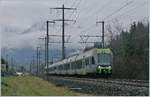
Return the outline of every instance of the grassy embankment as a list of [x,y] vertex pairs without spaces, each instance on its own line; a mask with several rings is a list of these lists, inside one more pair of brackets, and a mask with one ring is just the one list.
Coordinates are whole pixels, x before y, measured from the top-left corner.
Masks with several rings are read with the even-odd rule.
[[75,91],[70,91],[68,88],[64,87],[58,87],[53,84],[50,83],[39,78],[31,76],[19,76],[21,77],[17,76],[19,77],[2,77],[1,94],[3,96],[31,96],[75,96],[82,95],[82,94],[74,92]]

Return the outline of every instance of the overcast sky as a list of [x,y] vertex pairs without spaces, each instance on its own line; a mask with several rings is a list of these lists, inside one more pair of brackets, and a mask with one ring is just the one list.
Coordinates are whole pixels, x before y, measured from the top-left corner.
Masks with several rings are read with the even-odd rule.
[[[95,35],[99,35],[101,30],[101,25],[96,25],[96,21],[98,20],[102,20],[106,21],[105,26],[109,25],[109,24],[113,27],[112,22],[114,22],[116,18],[120,24],[122,24],[123,28],[128,28],[130,24],[134,21],[140,21],[148,17],[149,16],[148,12],[149,0],[0,0],[0,31],[2,36],[1,37],[2,39],[1,44],[2,48],[35,48],[39,42],[38,39],[40,37],[44,37],[45,35],[45,30],[40,30],[40,27],[44,25],[45,21],[48,19],[50,20],[57,19],[61,18],[61,10],[50,10],[50,8],[57,7],[61,7],[63,3],[66,7],[70,7],[77,8],[77,10],[75,11],[65,11],[65,18],[70,19],[77,19],[76,23],[72,22],[66,22],[70,25],[66,25],[65,29],[65,33],[68,35],[72,35],[71,39],[70,40],[74,46],[72,47],[77,46],[77,42],[81,40],[80,39],[79,35],[86,34],[93,35],[95,32]],[[57,22],[54,26],[50,26],[50,34],[57,34],[61,35],[61,22]],[[36,27],[33,27],[29,32],[23,33],[24,31],[36,23]],[[56,39],[54,40],[58,40],[60,39]],[[107,29],[106,32],[107,34]]]

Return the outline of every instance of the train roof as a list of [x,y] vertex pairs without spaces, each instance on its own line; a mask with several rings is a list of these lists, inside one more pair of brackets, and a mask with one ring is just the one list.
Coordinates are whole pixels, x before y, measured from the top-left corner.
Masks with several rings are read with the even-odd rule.
[[94,54],[95,53],[111,53],[112,55],[112,52],[110,48],[93,48],[91,49],[90,49],[86,51],[82,52],[79,54],[72,55],[72,56],[65,59],[52,64],[53,65],[49,65],[49,67],[56,66],[61,65],[59,64],[64,64],[68,62],[71,62],[71,60],[75,60],[73,59],[78,60],[82,58],[84,57],[82,56],[87,57],[88,57]]

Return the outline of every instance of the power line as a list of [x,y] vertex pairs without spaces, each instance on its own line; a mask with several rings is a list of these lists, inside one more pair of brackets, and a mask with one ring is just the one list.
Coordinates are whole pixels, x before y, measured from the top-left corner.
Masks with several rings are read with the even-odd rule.
[[101,7],[96,11],[92,13],[90,13],[92,14],[88,16],[90,16],[94,14],[96,14],[104,9],[106,9],[107,6],[108,8],[108,4],[109,4],[113,1],[111,0],[110,0],[107,2]]
[[[77,8],[78,8],[78,7],[80,4],[82,0],[79,0],[80,1],[76,3],[78,4],[74,7]],[[71,15],[70,13],[70,16],[67,18],[71,18],[74,13],[74,10]],[[74,0],[76,1],[78,0],[76,0]],[[73,5],[72,6],[73,8]],[[77,13],[77,12],[76,11],[76,13]]]
[[72,8],[78,0],[74,0],[74,1],[71,6]]
[[[75,22],[76,22],[80,15],[81,11],[80,9],[79,13],[75,16]],[[76,7],[76,8],[80,5],[81,1],[81,0],[80,1]]]
[[[90,17],[91,15],[96,14],[98,14],[96,13],[100,11],[107,7],[107,5],[113,0],[109,0],[109,1],[105,3],[102,7],[98,9],[98,11],[97,10],[93,12],[89,11],[88,10],[89,15],[86,16],[89,16],[83,19],[85,19]],[[78,17],[79,17],[80,13],[76,16],[76,21]],[[86,20],[89,21],[89,19]],[[81,11],[80,10],[80,12],[81,12]],[[89,12],[90,12],[90,13],[89,14]]]
[[[114,12],[108,16],[106,17],[109,17],[116,13],[125,7],[132,3],[132,0],[131,2],[127,2],[124,6],[118,9]],[[88,30],[94,26],[96,25],[94,24],[90,26],[89,27],[82,31],[83,32]],[[107,4],[111,2],[111,1],[111,0],[106,3]],[[100,10],[101,10],[101,9],[100,8]],[[77,15],[77,17],[78,17],[78,16]]]
[[[147,4],[147,2],[145,2],[139,5],[139,6],[136,6],[131,9],[130,9],[126,11],[123,14],[119,15],[111,19],[106,21],[106,22],[110,22],[112,21],[118,17],[118,18],[123,16],[124,17],[128,15],[123,15],[126,14],[126,13],[129,14],[129,12],[133,12],[134,10],[137,11],[137,9],[136,8],[143,7],[144,5]],[[136,10],[135,10],[136,9]]]
[[[85,29],[80,32],[84,32],[90,29],[96,25],[94,24]],[[107,4],[111,2],[111,0],[110,0],[104,5],[102,6],[105,6]],[[77,20],[77,18],[78,18],[80,14],[77,15],[75,20]],[[103,9],[100,9],[105,7],[101,7],[97,12],[101,10]],[[93,15],[92,13],[91,15]]]
[[118,9],[113,12],[109,15],[104,18],[104,20],[107,19],[112,16],[118,12],[132,3],[133,3],[133,1],[129,1],[131,2],[128,2],[124,5]]

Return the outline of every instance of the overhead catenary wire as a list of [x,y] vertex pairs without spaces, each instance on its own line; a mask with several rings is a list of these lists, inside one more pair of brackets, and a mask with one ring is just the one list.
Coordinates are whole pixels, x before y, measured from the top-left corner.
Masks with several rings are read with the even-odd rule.
[[109,15],[104,18],[104,20],[107,19],[120,11],[132,3],[133,3],[133,1],[129,1],[131,2],[128,2],[124,5],[118,9],[113,12]]
[[[74,7],[77,8],[78,8],[81,3],[82,0],[79,0],[79,2],[75,3],[78,4]],[[74,11],[67,17],[70,18],[71,18],[74,13],[78,13]],[[75,4],[73,5],[72,3],[72,8]],[[78,1],[78,0],[74,0],[77,1]]]
[[75,5],[78,0],[74,0],[71,6],[72,7]]
[[[84,32],[95,26],[95,24],[91,25],[85,29],[80,32]],[[79,17],[80,13],[78,13],[75,18],[76,21]],[[104,6],[112,1],[110,0],[108,2],[103,5]],[[98,8],[98,11],[102,10],[102,6],[99,10]],[[93,15],[92,13],[90,16]],[[104,7],[103,6],[103,8],[104,8]],[[80,12],[81,12],[81,11],[80,10]],[[89,19],[88,18],[88,20],[89,20]]]
[[[95,24],[90,26],[84,30],[82,31],[87,31],[88,30],[94,26],[95,26]],[[79,18],[80,13],[76,15],[75,20],[77,20],[78,16]],[[109,0],[105,5],[111,2],[111,0]],[[99,9],[98,11],[102,10],[103,9]]]
[[[107,5],[113,1],[111,0],[109,0],[109,1],[105,3],[102,7],[95,11],[94,12],[88,11],[89,15],[86,16],[89,16],[83,19],[89,18],[91,15],[97,14],[97,12],[101,11],[107,7],[106,5]],[[76,16],[76,18],[75,16],[76,20],[78,19],[81,12],[81,10]],[[85,21],[89,21],[91,19],[88,19]],[[90,12],[90,13],[89,14],[89,12]],[[96,18],[96,15],[95,16]]]
[[[118,9],[113,12],[109,15],[104,18],[104,21],[107,17],[107,19],[121,10],[126,7],[130,4],[134,2],[133,1],[129,1],[131,2],[128,2],[124,5]],[[90,26],[81,32],[84,32],[88,30],[94,26],[96,25],[94,24]]]
[[149,2],[145,2],[141,4],[137,6],[133,7],[133,8],[126,11],[120,15],[117,16],[111,19],[106,21],[106,22],[110,22],[117,18],[119,18],[123,16],[123,17],[128,16],[130,15],[123,15],[126,14],[130,14],[128,13],[135,11],[139,11],[135,9],[141,7],[145,7],[143,6]]
[[107,5],[111,3],[113,1],[111,0],[110,0],[103,5],[101,6],[103,7],[101,7],[97,10],[90,14],[89,17],[94,14],[98,14],[97,13],[102,11],[108,7]]
[[[74,0],[71,6],[72,7],[74,7],[75,3],[78,1],[76,0]],[[74,9],[72,13],[71,11],[71,13],[68,17],[68,18],[72,18],[71,17],[74,13]]]
[[[75,24],[80,15],[81,11],[81,10],[77,13],[79,14],[75,14],[77,15],[73,18],[75,18],[75,22],[74,22]],[[81,3],[82,0],[80,0],[80,1],[76,7],[77,9],[78,7]]]

